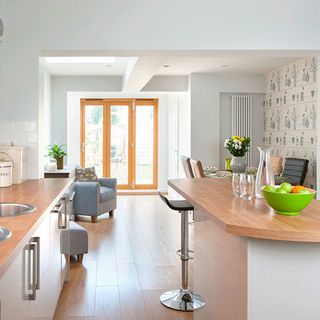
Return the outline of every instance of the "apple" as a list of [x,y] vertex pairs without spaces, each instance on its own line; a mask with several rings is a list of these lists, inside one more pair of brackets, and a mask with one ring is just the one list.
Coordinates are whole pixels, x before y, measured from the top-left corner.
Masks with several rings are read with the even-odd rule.
[[293,188],[291,184],[286,182],[282,182],[284,183],[281,183],[280,188],[281,189],[285,190],[287,193],[291,193],[292,192],[292,188]]
[[276,192],[279,193],[288,193],[286,190],[280,187],[281,188],[278,188]]
[[266,185],[263,190],[266,191],[272,192],[276,192],[276,188],[274,186],[270,185]]
[[303,189],[299,191],[298,194],[309,194],[310,192],[310,191],[306,189]]

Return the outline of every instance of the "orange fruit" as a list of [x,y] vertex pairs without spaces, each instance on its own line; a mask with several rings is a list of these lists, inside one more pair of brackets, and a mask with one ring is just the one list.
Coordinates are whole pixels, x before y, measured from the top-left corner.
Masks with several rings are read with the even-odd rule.
[[305,189],[305,187],[303,186],[294,186],[292,189],[292,193],[299,193],[300,191]]

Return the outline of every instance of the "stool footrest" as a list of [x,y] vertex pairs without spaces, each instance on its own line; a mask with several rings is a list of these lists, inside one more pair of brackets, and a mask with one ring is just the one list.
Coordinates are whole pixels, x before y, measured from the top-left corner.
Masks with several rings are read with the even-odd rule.
[[[180,256],[182,260],[188,261],[189,260],[194,260],[194,257],[190,256],[189,255],[189,254],[186,256],[181,254],[181,250],[180,249],[176,251],[177,255],[178,255]],[[195,252],[192,250],[188,250],[188,253],[193,253]]]

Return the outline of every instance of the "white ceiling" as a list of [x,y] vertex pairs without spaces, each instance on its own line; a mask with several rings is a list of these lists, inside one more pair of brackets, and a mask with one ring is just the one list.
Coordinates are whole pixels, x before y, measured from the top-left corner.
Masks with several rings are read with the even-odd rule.
[[[194,56],[181,55],[177,56],[171,56],[165,55],[162,57],[157,54],[157,61],[162,62],[157,65],[153,65],[154,75],[188,75],[192,73],[235,73],[262,74],[274,68],[288,64],[296,60],[301,57],[296,56],[292,57],[274,56],[256,56],[242,55],[208,56],[204,55]],[[115,62],[111,64],[101,63],[45,63],[50,74],[55,75],[65,75],[73,76],[77,75],[90,76],[124,76],[126,72],[128,61],[131,59],[127,57],[116,57]],[[141,56],[137,59],[145,65],[149,65],[149,59],[151,64],[154,64],[155,57],[151,56]],[[169,67],[162,67],[169,64]]]
[[171,66],[166,68],[164,67],[160,68],[156,75],[187,75],[193,73],[236,73],[259,74],[263,74],[270,70],[290,63],[298,59],[295,57],[281,57],[237,56],[216,56],[212,57],[208,56],[191,56],[185,57],[181,56],[179,57],[167,58],[164,64]]
[[53,75],[66,76],[122,76],[125,72],[127,64],[129,58],[125,57],[116,57],[114,63],[53,63],[45,62],[48,72]]

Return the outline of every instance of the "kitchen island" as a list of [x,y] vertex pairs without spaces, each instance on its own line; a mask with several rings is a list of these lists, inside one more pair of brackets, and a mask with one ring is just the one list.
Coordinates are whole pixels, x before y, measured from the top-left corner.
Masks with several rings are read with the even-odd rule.
[[320,319],[320,202],[315,200],[304,210],[300,216],[290,217],[276,215],[263,199],[247,201],[233,197],[231,187],[231,181],[224,179],[204,179],[169,180],[169,185],[192,204],[195,208],[194,241],[195,256],[193,286],[195,291],[203,296],[206,302],[206,306],[194,313],[194,319],[243,320],[247,319],[254,320],[300,320],[304,319],[313,320]]

